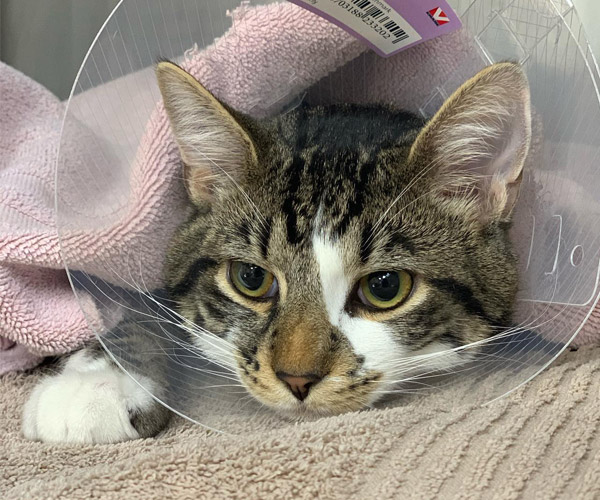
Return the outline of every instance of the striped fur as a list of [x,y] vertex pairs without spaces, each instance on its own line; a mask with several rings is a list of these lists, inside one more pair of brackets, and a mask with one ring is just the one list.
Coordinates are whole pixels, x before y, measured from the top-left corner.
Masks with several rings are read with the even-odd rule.
[[[197,325],[188,341],[215,361],[230,368],[254,397],[272,408],[295,415],[337,413],[366,407],[407,379],[456,368],[480,351],[471,345],[489,339],[496,330],[509,325],[518,282],[516,264],[507,233],[529,143],[529,100],[526,80],[518,66],[506,63],[488,68],[460,88],[428,124],[408,113],[380,106],[301,107],[277,117],[257,122],[222,105],[189,75],[172,63],[162,62],[156,74],[184,163],[184,176],[194,209],[188,221],[178,228],[168,254],[165,272],[171,302],[187,323]],[[92,349],[68,360],[63,372],[39,385],[24,412],[26,436],[47,441],[107,442],[153,434],[167,421],[164,410],[106,360],[98,360]],[[398,307],[382,310],[363,307],[357,297],[357,285],[362,277],[377,271],[406,271],[414,278],[412,292]],[[250,263],[272,272],[279,285],[271,299],[255,300],[239,293],[230,282],[228,269],[232,260]],[[144,363],[159,379],[169,370],[149,359]],[[130,321],[130,339],[142,338],[135,323]],[[292,384],[311,383],[303,396]],[[169,386],[152,381],[156,395]],[[99,387],[107,396],[100,403]],[[144,353],[133,344],[133,353]]]
[[[359,408],[377,399],[375,395],[393,387],[397,379],[413,375],[397,367],[407,357],[424,356],[413,371],[447,370],[472,357],[477,348],[438,355],[442,352],[490,338],[494,328],[509,325],[517,285],[516,263],[507,235],[511,207],[507,197],[488,194],[499,186],[506,192],[518,182],[529,139],[527,83],[516,64],[492,66],[462,87],[428,125],[413,115],[381,106],[300,107],[284,115],[258,122],[236,115],[243,134],[239,147],[249,136],[256,159],[234,167],[235,182],[223,177],[211,187],[211,194],[196,203],[197,211],[179,230],[169,253],[167,278],[182,315],[232,343],[241,355],[237,372],[249,391],[263,403],[284,411],[330,413]],[[358,279],[372,271],[386,270],[410,270],[416,283],[412,296],[402,307],[389,311],[364,310],[353,298]],[[273,272],[282,287],[277,298],[267,304],[254,304],[232,289],[223,270],[230,260],[249,261]],[[275,375],[281,371],[298,375],[306,372],[322,379],[304,402],[297,402]],[[498,103],[490,97],[494,92],[515,97]],[[446,148],[455,168],[443,160]],[[205,91],[199,85],[196,98],[203,100]],[[496,171],[483,170],[493,164]],[[479,122],[480,136],[474,137]]]

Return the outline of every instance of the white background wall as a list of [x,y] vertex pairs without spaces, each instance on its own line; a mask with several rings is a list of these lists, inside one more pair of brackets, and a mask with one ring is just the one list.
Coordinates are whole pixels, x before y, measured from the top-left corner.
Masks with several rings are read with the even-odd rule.
[[[118,0],[0,0],[0,59],[22,71],[43,84],[63,99],[68,96],[75,75],[88,48],[96,33]],[[595,53],[600,59],[600,30],[596,26],[600,16],[600,0],[572,0],[578,10]],[[214,0],[214,6],[221,9],[238,4],[242,0]]]
[[15,67],[40,82],[62,98],[67,97],[79,66],[96,33],[118,0],[0,0],[0,59]]

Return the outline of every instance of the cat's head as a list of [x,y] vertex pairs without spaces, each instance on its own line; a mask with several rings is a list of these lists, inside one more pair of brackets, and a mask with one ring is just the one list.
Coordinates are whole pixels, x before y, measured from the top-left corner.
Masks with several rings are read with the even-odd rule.
[[301,107],[273,119],[255,121],[226,107],[178,66],[164,61],[157,70],[160,89],[184,165],[184,177],[195,214],[177,232],[167,260],[167,281],[181,314],[213,335],[197,335],[194,340],[211,358],[233,367],[251,394],[272,408],[292,412],[336,413],[366,406],[413,374],[450,369],[470,358],[475,349],[454,349],[488,339],[498,327],[508,324],[517,288],[516,262],[506,235],[530,141],[529,90],[525,75],[516,64],[504,63],[489,67],[463,85],[427,124],[409,114],[378,106]]

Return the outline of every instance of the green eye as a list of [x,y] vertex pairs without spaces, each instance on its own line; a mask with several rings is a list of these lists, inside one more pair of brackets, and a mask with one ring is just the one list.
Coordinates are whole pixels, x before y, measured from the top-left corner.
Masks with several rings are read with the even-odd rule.
[[278,289],[278,284],[273,274],[259,266],[249,263],[239,261],[235,261],[230,263],[229,278],[234,287],[245,296],[256,299],[260,299],[273,297],[276,293]]
[[360,300],[365,305],[379,309],[390,309],[402,303],[411,293],[413,286],[413,280],[411,275],[405,271],[378,271],[365,276],[360,280],[357,293]]

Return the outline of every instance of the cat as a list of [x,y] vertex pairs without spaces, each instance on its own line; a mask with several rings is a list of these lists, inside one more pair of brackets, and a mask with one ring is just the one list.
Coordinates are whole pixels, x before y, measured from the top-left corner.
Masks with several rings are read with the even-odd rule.
[[[365,408],[398,385],[399,364],[408,358],[421,359],[414,370],[450,370],[472,359],[478,348],[455,349],[491,338],[496,328],[509,326],[518,286],[517,260],[507,236],[531,137],[530,97],[527,79],[519,65],[507,62],[491,65],[462,85],[429,121],[384,105],[301,106],[275,117],[255,120],[221,103],[190,75],[173,63],[162,61],[156,70],[161,95],[182,159],[185,184],[194,213],[177,231],[165,262],[167,290],[180,315],[223,340],[222,346],[198,337],[192,340],[208,357],[232,368],[248,392],[265,406],[289,415],[330,415]],[[97,344],[70,355],[61,372],[38,383],[24,409],[23,428],[26,438],[51,442],[113,442],[155,435],[167,425],[170,413],[113,364]],[[146,381],[151,391],[161,391],[154,381]]]

